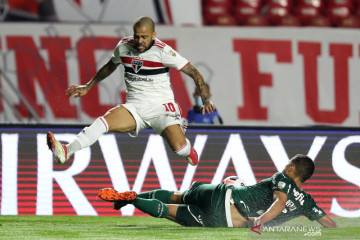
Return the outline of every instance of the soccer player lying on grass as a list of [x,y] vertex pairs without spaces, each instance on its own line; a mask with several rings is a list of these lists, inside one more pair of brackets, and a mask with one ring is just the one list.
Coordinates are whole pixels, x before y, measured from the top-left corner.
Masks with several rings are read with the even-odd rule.
[[301,185],[312,176],[315,168],[313,161],[307,156],[298,154],[291,159],[282,172],[275,173],[271,178],[267,178],[252,186],[238,187],[226,184],[203,184],[199,182],[194,182],[189,190],[182,192],[174,192],[161,189],[138,194],[133,191],[129,191],[121,193],[111,188],[100,189],[98,195],[102,200],[113,202],[116,210],[127,204],[132,204],[138,209],[155,217],[162,218],[166,218],[185,226],[198,227],[238,227],[243,228],[261,225],[265,225],[269,226],[283,223],[292,219],[303,215],[312,220],[317,220],[323,227],[336,227],[336,222],[332,219],[320,208],[316,204],[312,197],[301,189]]

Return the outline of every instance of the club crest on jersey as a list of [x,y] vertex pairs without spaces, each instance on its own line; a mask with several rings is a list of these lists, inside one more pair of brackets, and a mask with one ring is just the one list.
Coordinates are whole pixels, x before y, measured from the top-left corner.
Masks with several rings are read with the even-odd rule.
[[131,64],[136,74],[140,69],[141,69],[143,65],[143,61],[136,59],[132,59]]

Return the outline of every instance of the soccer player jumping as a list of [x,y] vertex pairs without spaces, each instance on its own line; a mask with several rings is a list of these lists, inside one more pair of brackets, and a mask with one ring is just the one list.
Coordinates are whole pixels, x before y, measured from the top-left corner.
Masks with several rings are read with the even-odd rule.
[[211,113],[216,109],[210,99],[210,94],[205,85],[202,75],[187,60],[165,43],[156,38],[155,24],[150,17],[141,17],[133,23],[133,36],[123,38],[118,44],[114,50],[111,58],[86,85],[71,85],[66,91],[66,96],[75,98],[85,96],[92,87],[109,76],[121,63],[124,67],[124,76],[127,89],[126,103],[110,109],[105,115],[98,118],[88,127],[84,128],[73,141],[66,145],[60,143],[50,131],[47,135],[47,143],[54,156],[55,161],[62,164],[73,154],[77,151],[92,145],[100,136],[109,131],[129,134],[134,137],[138,136],[139,131],[146,128],[152,128],[166,140],[175,153],[186,158],[191,165],[198,165],[198,154],[184,134],[185,130],[181,120],[181,112],[179,107],[175,102],[170,82],[169,67],[182,71],[193,79],[200,93],[203,104],[202,114]]
[[308,156],[298,154],[291,159],[282,172],[275,173],[272,177],[263,180],[252,186],[238,187],[225,184],[203,184],[199,182],[194,182],[189,190],[182,192],[174,192],[161,189],[137,194],[134,190],[121,193],[111,188],[106,188],[98,190],[98,195],[102,200],[113,202],[115,209],[119,209],[127,204],[132,204],[138,209],[155,217],[162,218],[166,218],[185,226],[200,227],[236,227],[243,228],[261,225],[269,226],[281,224],[294,218],[304,215],[311,221],[316,220],[324,227],[336,227],[336,222],[332,219],[319,207],[310,195],[301,189],[301,185],[312,176],[315,169],[314,163]]

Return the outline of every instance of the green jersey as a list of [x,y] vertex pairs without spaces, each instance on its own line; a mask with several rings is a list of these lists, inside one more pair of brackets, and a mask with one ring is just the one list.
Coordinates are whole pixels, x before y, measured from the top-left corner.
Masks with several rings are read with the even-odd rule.
[[234,187],[232,193],[234,202],[243,215],[250,217],[257,217],[267,210],[272,204],[274,202],[273,197],[274,191],[281,191],[287,195],[287,201],[284,210],[275,218],[265,225],[274,225],[283,223],[297,217],[304,215],[312,221],[317,220],[326,215],[326,213],[318,206],[311,196],[311,195],[299,189],[293,180],[287,175],[279,171],[270,178],[265,179],[254,185],[243,187]]

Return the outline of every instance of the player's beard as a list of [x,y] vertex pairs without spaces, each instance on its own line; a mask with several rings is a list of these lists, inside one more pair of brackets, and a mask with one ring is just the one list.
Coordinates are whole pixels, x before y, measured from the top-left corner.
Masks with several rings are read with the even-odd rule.
[[146,46],[142,44],[140,44],[136,46],[137,51],[140,52],[144,52],[146,50]]
[[[137,50],[137,51],[141,53],[146,51],[151,48],[151,45],[152,47],[154,41],[151,41],[147,47],[145,44],[136,44],[135,46]],[[140,51],[139,47],[140,46],[142,47]]]

